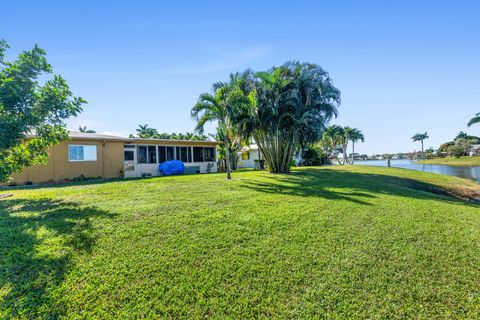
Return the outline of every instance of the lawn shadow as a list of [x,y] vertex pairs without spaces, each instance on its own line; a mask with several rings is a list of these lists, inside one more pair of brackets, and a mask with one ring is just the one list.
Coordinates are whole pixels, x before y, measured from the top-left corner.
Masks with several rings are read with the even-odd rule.
[[[245,183],[242,187],[253,190],[267,193],[291,195],[305,197],[319,197],[331,200],[344,200],[363,205],[372,205],[368,200],[376,198],[376,194],[390,195],[414,198],[419,199],[437,199],[448,202],[456,202],[461,201],[455,194],[438,186],[412,179],[382,174],[362,173],[322,168],[309,168],[309,170],[296,171],[291,174],[274,174],[268,175],[268,181],[262,180],[242,179]],[[471,202],[463,202],[469,205],[479,207],[479,205]]]
[[113,217],[111,213],[98,209],[93,206],[81,206],[77,203],[48,199],[13,199],[0,201],[0,240],[2,244],[0,248],[0,310],[6,318],[44,318],[45,306],[49,310],[55,310],[56,314],[48,314],[47,318],[53,319],[62,317],[62,306],[52,299],[51,294],[54,289],[60,286],[69,270],[72,255],[90,252],[96,240],[93,230],[92,218],[98,217],[109,219]]

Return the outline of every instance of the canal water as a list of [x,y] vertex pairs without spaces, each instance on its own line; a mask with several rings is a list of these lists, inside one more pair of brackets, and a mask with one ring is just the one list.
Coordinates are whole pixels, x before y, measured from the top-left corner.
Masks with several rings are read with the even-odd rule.
[[[409,160],[405,160],[391,160],[391,166],[394,167],[402,168],[420,171],[430,172],[454,176],[458,177],[465,178],[476,181],[478,183],[480,183],[480,166],[474,167],[464,166],[460,167],[456,166],[436,165],[430,164],[419,164]],[[369,160],[365,161],[355,161],[355,165],[382,166],[387,167],[387,160]]]

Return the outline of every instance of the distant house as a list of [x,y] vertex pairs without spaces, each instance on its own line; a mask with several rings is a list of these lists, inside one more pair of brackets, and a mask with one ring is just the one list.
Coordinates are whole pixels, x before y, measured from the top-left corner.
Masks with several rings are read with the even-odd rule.
[[238,168],[255,168],[255,160],[257,160],[261,159],[261,155],[258,146],[255,144],[251,144],[251,145],[243,147],[241,151],[240,152],[238,164]]
[[50,156],[47,163],[26,168],[20,173],[14,174],[12,182],[19,185],[29,182],[34,183],[57,182],[73,179],[80,176],[108,178],[154,176],[160,175],[159,166],[162,162],[170,160],[179,160],[183,162],[187,172],[196,173],[217,172],[216,146],[220,143],[215,141],[178,140],[130,138],[91,133],[71,132],[70,139],[53,146],[49,150]]
[[476,156],[480,155],[480,144],[475,144],[471,146],[470,155],[471,156]]
[[[243,147],[239,154],[238,168],[255,168],[255,160],[264,159],[257,145],[252,143],[251,145]],[[300,165],[303,159],[299,151],[294,154],[293,160],[295,161],[295,165]]]

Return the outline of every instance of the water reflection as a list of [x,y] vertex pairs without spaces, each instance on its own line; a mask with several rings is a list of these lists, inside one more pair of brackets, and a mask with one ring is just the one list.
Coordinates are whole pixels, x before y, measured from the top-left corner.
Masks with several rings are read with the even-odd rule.
[[[391,166],[394,167],[402,168],[420,171],[430,172],[454,176],[474,180],[480,183],[480,167],[475,167],[461,166],[463,167],[441,165],[421,164],[415,163],[409,160],[391,160]],[[380,166],[387,166],[387,160],[371,160],[369,161],[355,161],[355,164],[361,165]]]

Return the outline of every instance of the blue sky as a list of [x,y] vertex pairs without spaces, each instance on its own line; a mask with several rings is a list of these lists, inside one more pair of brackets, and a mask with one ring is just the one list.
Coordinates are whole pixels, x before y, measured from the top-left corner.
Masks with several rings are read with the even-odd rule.
[[466,123],[480,108],[480,1],[237,1],[230,3],[226,1],[164,1],[0,1],[2,16],[0,23],[0,38],[5,38],[11,46],[8,57],[13,59],[20,51],[29,49],[36,43],[46,50],[55,72],[66,78],[75,94],[84,97],[89,103],[80,117],[67,121],[70,129],[82,124],[98,131],[124,135],[133,133],[138,124],[148,124],[162,132],[191,132],[195,124],[190,118],[190,110],[200,93],[210,90],[212,82],[227,79],[229,73],[250,68],[259,71],[292,59],[317,63],[329,72],[335,84],[342,92],[340,115],[333,123],[361,128],[367,141],[355,148],[362,153],[404,152],[420,148],[409,139],[414,133],[428,131],[430,138],[425,145],[437,147],[441,143],[452,138],[461,130],[480,136],[480,127],[467,128]]

